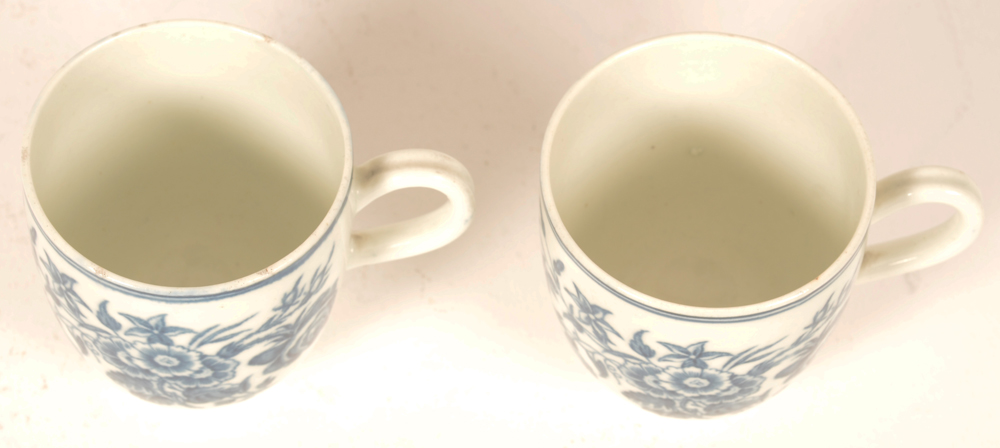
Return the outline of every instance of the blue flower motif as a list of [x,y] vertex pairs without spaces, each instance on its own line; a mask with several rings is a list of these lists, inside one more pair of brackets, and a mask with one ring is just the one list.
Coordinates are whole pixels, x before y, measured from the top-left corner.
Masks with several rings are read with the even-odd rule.
[[123,374],[136,378],[154,380],[158,379],[159,377],[147,369],[137,366],[133,360],[134,356],[129,352],[134,350],[130,344],[121,339],[113,338],[97,338],[94,344],[96,350],[106,362],[116,368]]
[[[556,299],[556,308],[568,339],[583,362],[595,376],[614,379],[619,385],[628,386],[620,393],[643,408],[661,415],[682,418],[701,418],[739,412],[763,401],[772,391],[767,385],[769,380],[787,379],[798,373],[815,353],[845,302],[848,288],[833,292],[797,337],[784,336],[769,343],[748,347],[739,352],[708,351],[709,341],[677,343],[661,341],[649,341],[667,349],[659,353],[644,340],[651,340],[653,333],[639,328],[628,341],[624,339],[609,321],[613,314],[586,297],[575,282],[560,289],[560,275],[564,274],[565,266],[552,260],[547,244],[542,252],[549,287]],[[629,354],[617,347],[618,343],[626,343]]]
[[627,362],[622,365],[621,371],[624,375],[627,381],[647,393],[662,396],[666,396],[667,394],[658,382],[658,377],[662,372],[663,368],[651,363],[643,363]]
[[211,402],[210,397],[232,396],[231,390],[224,383],[235,376],[235,369],[239,363],[235,361],[214,356],[210,356],[178,346],[169,346],[158,344],[149,345],[138,343],[131,345],[120,340],[108,339],[99,343],[100,350],[105,360],[120,370],[107,372],[108,376],[117,383],[127,388],[132,394],[152,402],[164,404],[202,404]]
[[630,391],[625,391],[621,393],[627,398],[647,410],[666,417],[685,418],[689,418],[697,416],[679,409],[678,403],[672,399],[667,397],[659,397],[640,392]]
[[201,360],[203,368],[188,376],[174,379],[187,387],[213,385],[225,382],[235,377],[235,370],[239,362],[229,359],[222,358],[217,356],[204,356]]
[[214,387],[185,389],[182,393],[183,401],[190,404],[206,404],[211,403],[216,405],[220,405],[230,403],[239,399],[241,394],[248,392],[248,388],[245,384],[225,384]]
[[733,393],[733,386],[730,381],[731,373],[710,369],[706,369],[695,367],[678,368],[672,367],[667,367],[660,376],[656,378],[657,382],[667,390],[672,391],[679,395],[691,398],[709,397],[713,398]]
[[[330,285],[333,249],[307,282],[302,275],[282,297],[278,306],[255,327],[245,325],[259,315],[251,314],[231,324],[218,323],[196,332],[187,328],[168,325],[166,313],[145,318],[121,312],[112,313],[113,301],[104,300],[92,307],[75,291],[77,280],[59,270],[46,252],[36,246],[36,254],[56,316],[81,352],[93,354],[107,369],[107,376],[136,396],[156,403],[200,407],[204,405],[220,405],[247,398],[271,385],[277,377],[269,374],[286,367],[295,360],[315,341],[328,318],[337,290],[336,279]],[[253,357],[246,365],[263,366],[264,379],[254,386],[248,369],[238,372],[241,362],[234,359],[244,351],[260,347],[270,343],[269,348]],[[241,373],[242,382],[232,381]]]
[[46,283],[45,288],[55,305],[65,310],[73,317],[79,319],[83,318],[84,314],[81,310],[81,307],[88,311],[92,311],[88,305],[82,299],[75,290],[76,280],[68,275],[61,273],[46,252],[45,259],[39,259],[40,263],[45,269],[46,273]]
[[741,400],[712,403],[706,403],[699,406],[693,402],[685,408],[689,412],[700,417],[711,417],[729,414],[737,413],[754,406],[767,398],[769,391],[756,396],[749,396]]
[[130,357],[127,361],[135,367],[148,372],[184,388],[215,385],[233,378],[235,374],[234,370],[240,364],[236,361],[215,356],[206,356],[199,352],[178,346],[168,346],[160,344],[147,345],[139,343],[130,348],[127,352]]
[[641,392],[625,391],[623,395],[644,409],[663,416],[678,418],[700,418],[713,417],[740,412],[753,406],[767,398],[767,393],[739,401],[714,403],[705,403],[692,400],[678,400],[667,397],[660,397],[647,394]]
[[168,405],[173,404],[175,400],[163,393],[162,389],[156,380],[152,380],[139,378],[115,371],[108,371],[107,376],[115,382],[128,390],[129,392],[138,397],[155,403]]
[[658,359],[658,361],[677,360],[683,360],[681,367],[693,367],[707,368],[708,364],[704,361],[722,357],[727,357],[733,355],[723,352],[707,352],[703,350],[707,340],[684,347],[678,345],[665,342],[659,342],[659,344],[665,347],[672,352]]
[[302,313],[295,322],[283,329],[282,336],[274,346],[251,359],[247,364],[251,365],[268,365],[262,373],[266,375],[285,367],[295,360],[315,341],[328,319],[336,294],[336,284],[322,293],[319,298]]
[[735,374],[731,372],[707,368],[689,367],[680,368],[668,367],[655,379],[663,388],[668,391],[668,395],[681,396],[709,403],[715,403],[725,401],[735,401],[757,392],[764,379],[759,377]]
[[166,326],[165,319],[166,315],[163,314],[152,317],[147,320],[123,313],[119,313],[124,317],[136,325],[126,331],[124,335],[131,336],[137,336],[146,338],[147,343],[154,344],[173,345],[173,340],[169,337],[187,333],[192,333],[192,330],[180,327]]
[[599,306],[592,304],[574,283],[575,292],[566,290],[567,294],[572,298],[576,306],[570,305],[565,313],[563,313],[563,317],[570,321],[574,327],[578,332],[587,334],[592,338],[603,346],[610,346],[611,343],[609,333],[614,335],[621,339],[621,335],[605,320],[611,313],[607,310]]
[[167,378],[188,376],[197,371],[201,371],[200,353],[188,350],[182,347],[169,346],[161,344],[143,345],[138,345],[126,351],[130,357],[129,361],[134,365],[151,372],[158,376]]
[[622,371],[629,382],[647,394],[655,397],[668,398],[681,403],[692,402],[704,405],[740,400],[757,392],[764,380],[762,377],[736,374],[731,372],[708,368],[686,367],[660,367],[650,363],[627,363]]

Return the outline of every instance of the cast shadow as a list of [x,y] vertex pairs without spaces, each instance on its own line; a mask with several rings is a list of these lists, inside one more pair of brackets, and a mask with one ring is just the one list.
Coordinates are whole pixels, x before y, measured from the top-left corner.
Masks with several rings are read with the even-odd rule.
[[[468,167],[475,182],[477,207],[471,228],[453,244],[424,256],[351,270],[343,275],[341,290],[327,328],[303,363],[309,365],[346,350],[382,319],[413,312],[478,308],[469,313],[489,316],[489,321],[468,323],[528,356],[561,360],[575,370],[580,368],[565,340],[544,290],[538,231],[538,167],[544,129],[554,106],[574,81],[606,55],[583,54],[577,46],[581,35],[560,34],[545,25],[551,16],[566,13],[557,6],[531,3],[538,13],[529,17],[510,12],[524,9],[507,3],[421,2],[419,10],[406,2],[368,2],[348,12],[321,5],[293,35],[274,36],[311,62],[329,82],[343,103],[353,134],[356,166],[375,156],[393,150],[414,147],[436,149],[452,155]],[[394,193],[380,200],[358,217],[361,226],[388,223],[429,211],[443,201],[439,194],[418,190]],[[508,283],[524,290],[499,298],[496,291],[476,288],[472,277],[486,283]]]

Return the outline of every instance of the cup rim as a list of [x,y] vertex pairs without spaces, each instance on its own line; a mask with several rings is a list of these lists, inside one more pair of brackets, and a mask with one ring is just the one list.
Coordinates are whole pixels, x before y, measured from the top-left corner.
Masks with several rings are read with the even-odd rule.
[[[21,162],[22,182],[29,216],[52,247],[62,258],[93,280],[112,289],[137,297],[168,302],[198,302],[232,297],[266,285],[289,274],[306,261],[330,235],[347,205],[353,179],[353,153],[350,129],[343,106],[326,80],[312,65],[288,48],[265,35],[245,28],[217,21],[201,20],[167,20],[147,23],[117,32],[90,45],[75,55],[62,66],[44,86],[33,106],[23,140]],[[124,37],[155,29],[192,25],[204,28],[213,28],[223,31],[241,33],[257,40],[295,62],[321,90],[341,126],[344,142],[344,164],[337,194],[323,219],[304,241],[292,251],[264,269],[237,279],[211,285],[192,287],[176,287],[156,285],[133,280],[106,270],[85,257],[63,239],[46,216],[35,191],[31,169],[31,145],[40,110],[62,79],[79,63],[99,48]]]
[[[837,278],[852,262],[864,243],[874,207],[876,182],[873,159],[867,138],[859,120],[848,102],[832,83],[811,66],[789,52],[774,45],[757,39],[725,33],[696,32],[667,35],[642,42],[615,53],[590,70],[571,87],[559,102],[548,124],[543,141],[541,163],[541,181],[543,214],[542,225],[551,224],[555,237],[575,262],[595,280],[624,300],[631,300],[648,309],[663,313],[701,319],[728,319],[775,312],[805,301]],[[790,292],[772,299],[748,305],[716,308],[678,304],[643,293],[612,277],[589,258],[576,243],[563,223],[555,202],[551,186],[551,158],[553,141],[565,112],[584,88],[598,75],[628,55],[661,45],[670,45],[691,40],[709,39],[744,45],[766,50],[784,58],[804,72],[834,100],[843,115],[849,122],[861,152],[865,173],[865,191],[862,213],[851,239],[835,260],[819,276]]]

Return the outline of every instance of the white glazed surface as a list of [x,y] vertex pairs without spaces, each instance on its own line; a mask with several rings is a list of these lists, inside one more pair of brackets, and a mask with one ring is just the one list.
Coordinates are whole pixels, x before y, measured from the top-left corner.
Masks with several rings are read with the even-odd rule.
[[[605,384],[647,410],[667,417],[684,418],[709,418],[746,410],[780,391],[806,366],[833,327],[847,300],[853,278],[861,262],[860,254],[855,254],[841,271],[806,296],[784,307],[752,315],[728,318],[698,318],[661,311],[635,299],[607,284],[606,278],[591,272],[568,249],[557,233],[549,215],[542,211],[544,265],[556,312],[570,343],[588,369]],[[684,384],[702,380],[707,383]]]
[[[1000,78],[1000,3],[964,1],[838,1],[576,2],[424,0],[315,2],[150,0],[138,2],[0,1],[0,218],[0,447],[274,447],[278,446],[493,447],[786,447],[999,446],[1000,394],[997,319],[1000,312],[1000,205],[998,165]],[[430,147],[448,152],[466,165],[476,180],[477,214],[467,234],[442,249],[418,257],[350,270],[345,275],[327,328],[289,376],[250,401],[197,411],[153,405],[131,397],[75,351],[52,313],[32,257],[18,159],[31,107],[48,78],[68,59],[95,40],[136,24],[170,18],[216,19],[264,32],[306,58],[332,84],[349,115],[357,164],[401,147]],[[811,364],[784,391],[751,410],[728,417],[702,421],[667,419],[640,409],[594,379],[567,343],[545,285],[539,239],[539,154],[544,128],[560,98],[576,80],[612,53],[659,35],[708,30],[752,36],[784,47],[821,71],[844,93],[860,117],[871,142],[876,169],[881,176],[922,165],[956,166],[981,186],[987,217],[979,240],[953,260],[909,274],[853,286],[849,304]],[[360,228],[412,217],[441,205],[441,196],[414,189],[383,197],[355,217]],[[931,227],[951,215],[947,207],[924,206],[905,210],[871,226],[873,243]]]
[[[21,159],[28,207],[36,211],[41,230],[60,246],[68,256],[85,269],[121,286],[160,295],[208,295],[252,285],[291,264],[317,242],[335,222],[351,196],[350,188],[353,166],[349,128],[336,96],[318,73],[288,49],[262,36],[224,24],[180,21],[138,27],[112,35],[92,45],[70,60],[55,74],[39,97],[26,133]],[[277,115],[275,126],[280,129],[296,121],[296,115],[326,116],[306,134],[319,141],[303,145],[308,161],[295,166],[303,175],[319,178],[324,168],[306,167],[312,165],[326,166],[327,174],[340,177],[334,185],[329,178],[315,181],[338,191],[321,223],[295,250],[257,272],[226,282],[198,288],[172,288],[146,284],[125,278],[91,263],[64,241],[41,211],[46,195],[58,198],[58,192],[36,191],[37,186],[55,188],[73,188],[72,182],[64,186],[47,178],[76,180],[101,175],[100,171],[86,171],[87,161],[73,159],[90,155],[73,145],[74,140],[99,139],[101,132],[89,133],[90,128],[103,129],[108,125],[87,123],[88,118],[114,121],[114,114],[127,114],[130,106],[152,98],[169,98],[173,94],[203,95],[205,89],[220,89],[219,96],[227,108],[237,102],[248,103],[241,108],[257,113],[254,125],[272,108],[285,109],[299,101],[286,102],[280,95],[282,89],[264,90],[278,96],[240,94],[236,87],[242,86],[244,92],[258,90],[253,85],[283,76],[299,80],[302,84],[293,88],[307,90],[293,98],[304,103],[304,108]],[[220,49],[205,53],[191,51],[190,40],[216,44]],[[104,65],[116,62],[131,69],[102,73]],[[258,53],[267,53],[272,64],[251,63]],[[190,85],[194,93],[168,90],[177,84]],[[105,105],[92,114],[84,113],[90,104]],[[207,57],[207,61],[184,61],[192,55]],[[260,68],[262,72],[242,71],[241,65]],[[131,58],[142,58],[143,64],[125,64]],[[68,162],[52,156],[68,153]],[[203,73],[184,73],[195,68],[204,69]],[[85,145],[86,150],[101,151],[93,145]],[[235,53],[234,61],[221,55]],[[326,159],[339,154],[340,161]],[[164,52],[163,61],[155,55]],[[324,149],[334,154],[321,155]]]
[[[655,39],[618,52],[582,77],[565,95],[553,115],[546,133],[541,159],[542,199],[556,229],[579,262],[614,288],[651,307],[683,315],[703,317],[736,317],[766,312],[795,302],[828,282],[846,266],[864,240],[875,199],[875,174],[863,129],[845,99],[824,77],[800,60],[766,43],[733,36],[706,34],[686,34]],[[562,216],[567,212],[571,224],[589,197],[587,187],[601,189],[603,184],[588,185],[589,176],[576,177],[578,172],[594,172],[593,179],[604,180],[600,172],[615,159],[619,147],[614,139],[628,139],[636,132],[649,132],[651,121],[670,119],[685,109],[693,109],[710,119],[717,116],[727,139],[739,139],[744,132],[763,144],[736,147],[728,158],[764,159],[760,172],[776,175],[779,186],[820,200],[817,208],[830,208],[835,238],[845,242],[835,259],[812,279],[804,278],[793,290],[761,298],[759,290],[729,306],[701,306],[653,298],[612,277],[580,250]],[[596,145],[589,136],[606,115],[612,131],[599,134]],[[767,107],[767,87],[776,93],[777,107]],[[662,116],[656,113],[664,108],[675,108],[680,103],[681,110]],[[711,133],[712,122],[699,118],[699,125]],[[679,70],[677,76],[659,84],[657,79]],[[739,153],[749,150],[763,153],[749,158]],[[754,83],[764,84],[765,89],[753,89]],[[653,96],[646,95],[646,89],[656,89]],[[807,104],[800,103],[801,96],[811,99]],[[765,245],[753,249],[766,254]],[[722,216],[718,219],[734,220],[736,216]],[[692,194],[711,195],[712,190]],[[740,74],[751,76],[744,81]]]
[[114,35],[89,49],[57,75],[39,106],[26,146],[30,149],[31,185],[57,232],[77,251],[106,270],[139,282],[170,286],[208,286],[243,278],[276,264],[314,233],[322,220],[333,220],[332,205],[347,197],[338,191],[350,176],[349,133],[335,96],[310,66],[284,48],[250,32],[211,23],[179,22],[147,26]]
[[[358,168],[354,185],[350,136],[343,112],[331,89],[310,65],[270,39],[232,26],[211,22],[177,21],[145,25],[118,33],[86,49],[60,70],[41,95],[26,133],[22,167],[35,258],[58,321],[81,353],[96,361],[105,374],[134,395],[159,404],[205,407],[245,400],[275,383],[313,342],[328,321],[342,274],[349,267],[403,258],[434,250],[456,239],[470,225],[473,211],[472,180],[466,168],[449,156],[432,150],[405,150],[387,154]],[[289,146],[261,150],[284,151],[268,163],[291,165],[299,180],[329,195],[323,218],[298,246],[267,261],[254,252],[221,251],[220,258],[244,256],[257,266],[249,272],[225,268],[204,275],[183,273],[187,269],[215,269],[214,263],[175,266],[163,275],[147,271],[159,284],[130,279],[93,262],[67,242],[47,218],[46,209],[62,214],[60,228],[72,233],[77,230],[65,189],[87,187],[116,169],[151,179],[155,175],[156,163],[147,172],[119,162],[135,151],[164,152],[144,140],[105,143],[108,127],[133,124],[126,118],[135,107],[156,107],[179,96],[180,101],[217,102],[215,114],[234,107],[230,120],[257,118],[242,126],[272,127],[272,136],[251,130],[247,136]],[[200,178],[179,187],[171,183],[147,188],[140,179],[127,194],[158,199],[171,209],[138,212],[137,220],[160,219],[143,238],[161,238],[168,233],[199,232],[199,228],[182,225],[185,221],[212,220],[211,209],[219,209],[221,226],[242,224],[230,216],[269,202],[244,197],[250,186],[210,204],[214,191],[231,187]],[[443,192],[449,202],[424,217],[351,234],[353,214],[394,189],[425,187]],[[219,175],[215,182],[252,182],[245,172],[220,165],[215,172],[185,171],[185,162],[213,166],[217,157],[240,157],[241,147],[207,159],[178,156],[185,142],[166,148],[165,161],[181,159],[174,177]],[[124,220],[146,205],[127,196],[107,208],[115,213],[103,219]],[[130,257],[166,257],[162,252],[125,249],[106,258],[116,264],[127,264]],[[155,188],[181,190],[180,198],[162,201]],[[117,131],[140,135],[152,132],[151,125]],[[205,235],[181,235],[180,240],[204,244]],[[101,246],[85,233],[77,242]],[[292,231],[280,226],[271,226],[270,232]],[[186,132],[184,126],[164,132]],[[106,224],[113,233],[118,221]],[[181,223],[169,222],[180,213]]]
[[573,237],[569,245],[580,248],[597,268],[643,294],[680,305],[720,308],[747,307],[727,314],[754,313],[750,306],[786,295],[800,297],[806,284],[820,284],[843,265],[863,236],[874,189],[865,137],[848,105],[832,86],[810,67],[781,51],[752,40],[721,35],[691,34],[653,40],[623,51],[597,66],[571,89],[553,115],[542,156],[543,190],[554,214]]
[[874,212],[872,222],[877,222],[907,207],[929,203],[943,204],[953,207],[957,213],[948,220],[929,230],[866,248],[865,257],[859,276],[859,281],[869,281],[902,274],[931,266],[954,256],[968,247],[978,236],[983,225],[984,213],[980,190],[966,174],[951,168],[941,167],[920,167],[898,172],[879,181]]
[[[603,61],[569,90],[553,114],[542,151],[542,221],[546,276],[567,336],[590,371],[643,408],[669,417],[706,418],[743,411],[776,393],[807,364],[836,321],[860,265],[863,277],[874,278],[903,273],[944,261],[967,248],[979,233],[983,214],[978,189],[966,175],[953,169],[926,166],[891,176],[877,186],[884,196],[876,205],[874,171],[866,137],[852,109],[830,83],[807,64],[770,45],[742,37],[707,34],[684,34],[655,39],[625,50]],[[873,247],[874,261],[862,265],[873,206],[878,219],[911,205],[928,202],[952,205],[959,213],[938,227]],[[795,234],[806,222],[789,222],[774,215],[802,215],[811,207],[832,231]],[[801,195],[800,201],[766,209],[767,195],[785,194],[786,189]],[[768,189],[757,188],[742,170],[751,170],[779,185]],[[818,244],[810,239],[836,243],[825,252],[788,251],[799,246]],[[596,219],[633,222],[632,226],[587,228]],[[741,188],[750,195],[702,207]],[[665,355],[644,342],[646,336],[668,350]],[[724,161],[701,167],[698,162],[714,157]],[[661,232],[683,233],[681,238],[660,237]],[[665,177],[682,181],[659,188]],[[615,188],[643,177],[634,188]],[[789,275],[772,277],[768,270],[784,270]],[[682,136],[666,143],[657,135]],[[658,152],[677,153],[670,157],[649,156]],[[617,243],[628,248],[611,256]],[[680,277],[662,273],[671,270],[684,272]],[[801,272],[785,264],[813,269]],[[631,209],[617,204],[639,202]],[[676,253],[680,260],[663,264]],[[670,282],[682,284],[670,291]],[[751,160],[734,164],[729,159]]]
[[[296,265],[270,275],[262,282],[243,290],[205,295],[192,294],[175,297],[144,294],[119,286],[70,262],[58,245],[33,219],[30,230],[37,261],[57,319],[79,351],[97,363],[99,369],[135,395],[155,403],[196,407],[224,404],[248,398],[265,389],[288,373],[287,367],[309,347],[325,324],[336,297],[340,275],[344,272],[348,252],[344,246],[349,237],[350,222],[347,215]],[[183,360],[174,370],[165,365],[160,370],[155,358],[161,355]],[[133,319],[142,319],[151,329]]]

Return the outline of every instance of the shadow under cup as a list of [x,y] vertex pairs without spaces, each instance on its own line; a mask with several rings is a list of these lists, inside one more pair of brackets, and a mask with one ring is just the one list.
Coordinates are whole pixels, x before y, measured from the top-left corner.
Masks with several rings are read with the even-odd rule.
[[593,262],[612,277],[638,291],[671,303],[712,308],[750,305],[785,295],[817,277],[843,253],[860,223],[865,201],[866,175],[864,159],[854,127],[838,99],[815,80],[812,70],[774,49],[733,39],[709,37],[688,39],[681,45],[653,44],[636,47],[601,64],[576,87],[558,122],[553,124],[549,170],[554,205],[574,241]]
[[256,35],[220,25],[195,23],[138,29],[109,39],[72,61],[40,105],[30,146],[33,184],[44,212],[61,237],[88,260],[115,274],[143,283],[173,287],[205,286],[234,280],[264,269],[288,255],[311,235],[329,211],[337,194],[345,162],[345,128],[329,99],[328,87],[290,52]]

